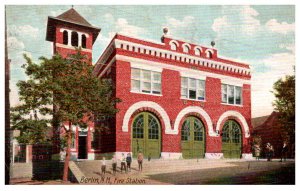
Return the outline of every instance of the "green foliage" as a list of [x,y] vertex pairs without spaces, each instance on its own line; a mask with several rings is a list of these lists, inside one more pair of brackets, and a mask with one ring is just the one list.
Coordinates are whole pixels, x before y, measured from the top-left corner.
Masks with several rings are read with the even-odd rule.
[[281,79],[274,83],[273,87],[274,91],[273,92],[275,96],[276,99],[273,104],[275,108],[275,110],[279,112],[280,116],[280,118],[279,119],[282,127],[287,134],[285,138],[286,139],[292,143],[296,142],[295,141],[295,76],[293,75],[291,76],[286,76],[285,79]]
[[[67,60],[59,55],[55,55],[50,59],[41,56],[39,64],[34,63],[30,58],[24,55],[26,62],[23,66],[28,77],[28,80],[19,81],[17,85],[19,89],[19,99],[22,104],[16,107],[12,108],[12,115],[11,119],[13,124],[13,128],[21,131],[21,135],[18,140],[28,142],[38,142],[45,139],[45,135],[48,131],[50,126],[61,126],[65,122],[83,127],[86,127],[87,122],[95,120],[99,116],[113,116],[117,111],[115,104],[121,101],[113,96],[113,85],[110,80],[102,79],[98,79],[93,73],[94,66],[87,63],[87,59],[79,52],[74,55],[70,55]],[[51,120],[39,119],[38,115],[47,116]],[[34,121],[28,117],[34,113]]]

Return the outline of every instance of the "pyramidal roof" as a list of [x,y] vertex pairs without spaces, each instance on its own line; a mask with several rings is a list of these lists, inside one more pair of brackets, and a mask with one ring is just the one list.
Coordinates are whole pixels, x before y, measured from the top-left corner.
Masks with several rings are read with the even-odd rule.
[[73,8],[72,8],[67,11],[56,17],[58,19],[63,20],[69,22],[75,23],[81,25],[90,27],[94,27],[86,20]]
[[101,29],[92,25],[85,19],[73,8],[72,8],[67,11],[56,17],[48,16],[47,30],[46,35],[46,40],[51,41],[53,42],[54,40],[56,24],[59,23],[67,23],[83,27],[89,30],[93,33],[93,43],[94,43]]

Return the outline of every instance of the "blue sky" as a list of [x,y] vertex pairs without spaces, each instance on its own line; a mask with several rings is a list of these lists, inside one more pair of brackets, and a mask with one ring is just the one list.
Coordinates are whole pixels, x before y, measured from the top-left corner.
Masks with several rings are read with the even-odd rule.
[[[252,71],[252,117],[256,117],[269,114],[273,111],[272,104],[274,98],[271,92],[273,83],[285,75],[294,73],[293,68],[295,64],[295,7],[291,5],[269,5],[265,6],[259,5],[251,6],[247,5],[241,6],[196,5],[154,6],[147,5],[129,6],[106,5],[98,6],[83,6],[75,5],[74,8],[93,25],[102,29],[93,47],[93,63],[97,60],[115,33],[120,32],[143,38],[159,41],[162,34],[162,27],[168,27],[170,34],[178,38],[183,39],[207,46],[214,40],[220,56],[249,63]],[[12,61],[11,66],[11,101],[13,106],[18,103],[17,89],[15,84],[19,80],[27,79],[21,66],[25,62],[21,55],[27,52],[35,61],[41,56],[51,57],[52,51],[52,44],[45,40],[47,19],[48,16],[56,16],[68,10],[72,6],[31,6],[11,5],[7,7],[8,40],[9,56]]]

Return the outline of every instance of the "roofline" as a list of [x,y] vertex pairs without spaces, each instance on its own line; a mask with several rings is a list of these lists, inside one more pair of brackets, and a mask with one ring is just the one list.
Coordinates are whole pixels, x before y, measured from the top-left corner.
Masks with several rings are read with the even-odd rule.
[[74,22],[73,22],[66,20],[57,18],[52,16],[48,16],[49,19],[51,19],[65,22],[81,26],[94,29],[97,30],[99,30],[100,33],[101,28],[97,27],[91,25],[91,26],[84,25]]

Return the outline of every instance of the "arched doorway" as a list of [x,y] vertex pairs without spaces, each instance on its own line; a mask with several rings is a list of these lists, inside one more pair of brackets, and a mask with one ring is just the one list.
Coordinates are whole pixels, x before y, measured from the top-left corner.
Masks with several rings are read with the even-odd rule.
[[226,158],[239,158],[241,157],[242,141],[241,127],[240,126],[236,121],[232,120],[229,120],[225,122],[225,123],[222,130],[222,151],[225,159]]
[[155,116],[148,112],[143,112],[139,114],[133,119],[132,128],[132,147],[133,157],[136,157],[139,151],[142,152],[145,157],[151,156],[151,158],[159,158],[161,153],[161,126],[158,119]]
[[205,153],[205,129],[203,123],[197,118],[192,116],[187,118],[184,120],[181,130],[181,147],[183,158],[187,159],[188,158],[203,158]]

